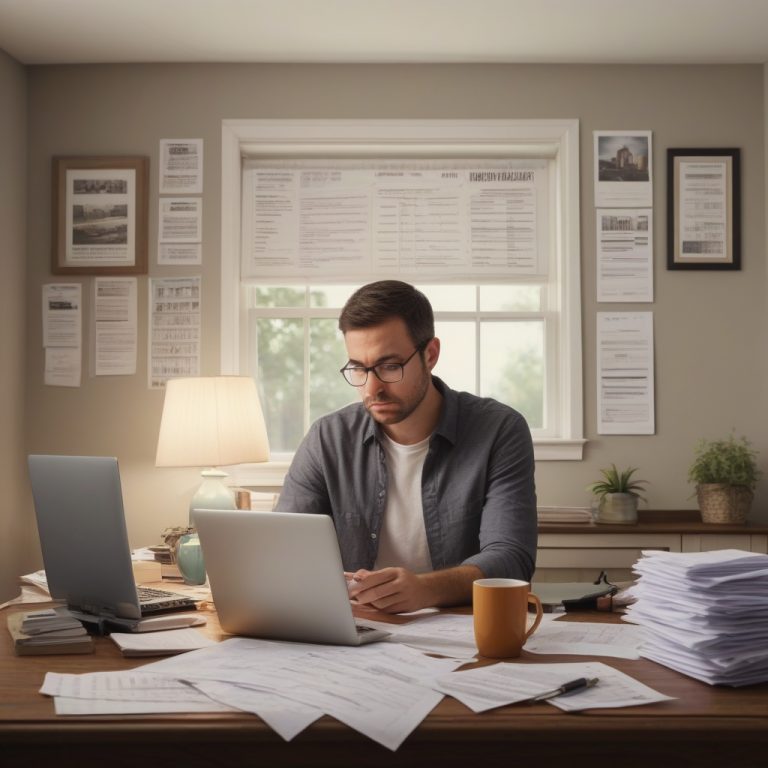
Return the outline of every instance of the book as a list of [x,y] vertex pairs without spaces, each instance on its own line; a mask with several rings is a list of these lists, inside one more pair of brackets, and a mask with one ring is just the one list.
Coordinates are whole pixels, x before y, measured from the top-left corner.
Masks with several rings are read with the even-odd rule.
[[565,524],[578,523],[582,523],[586,524],[592,522],[593,518],[592,512],[589,508],[577,507],[539,507],[537,510],[538,523],[561,523]]
[[[7,626],[14,643],[14,650],[17,655],[42,655],[92,653],[94,649],[93,640],[81,623],[70,616],[69,620],[59,612],[67,609],[50,609],[46,611],[36,611],[31,615],[18,612],[8,615]],[[43,617],[39,614],[50,614]]]

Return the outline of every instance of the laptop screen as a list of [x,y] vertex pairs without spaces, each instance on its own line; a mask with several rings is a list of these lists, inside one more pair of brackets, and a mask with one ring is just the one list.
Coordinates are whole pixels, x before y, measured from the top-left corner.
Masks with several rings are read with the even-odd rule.
[[139,618],[140,614],[124,514],[120,478],[117,459],[109,457],[30,455],[28,463],[42,553],[47,580],[52,597],[65,600],[70,608],[95,615]]

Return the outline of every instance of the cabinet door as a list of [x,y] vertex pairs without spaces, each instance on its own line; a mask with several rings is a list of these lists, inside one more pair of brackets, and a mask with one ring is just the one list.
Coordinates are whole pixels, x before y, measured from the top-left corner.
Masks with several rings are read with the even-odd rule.
[[631,570],[635,562],[641,557],[642,551],[652,549],[677,552],[681,551],[681,537],[677,534],[649,534],[629,533],[623,534],[540,534],[535,579],[539,581],[567,581],[571,580],[586,581],[594,580],[601,571],[606,571],[610,580],[627,581],[633,578]]
[[766,545],[768,537],[758,534],[732,534],[707,533],[703,534],[682,534],[682,552],[691,552],[710,551],[722,549],[736,549],[755,552],[767,553]]

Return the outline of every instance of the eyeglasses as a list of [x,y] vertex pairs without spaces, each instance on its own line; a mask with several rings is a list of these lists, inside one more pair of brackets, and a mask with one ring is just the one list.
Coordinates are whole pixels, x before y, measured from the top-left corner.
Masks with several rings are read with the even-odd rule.
[[406,360],[401,363],[397,363],[387,362],[368,367],[356,364],[348,365],[339,370],[349,384],[355,387],[360,387],[365,385],[368,379],[369,372],[373,371],[376,377],[383,383],[396,383],[402,381],[404,377],[404,368],[416,354],[422,351],[426,347],[426,342],[417,346],[414,351]]

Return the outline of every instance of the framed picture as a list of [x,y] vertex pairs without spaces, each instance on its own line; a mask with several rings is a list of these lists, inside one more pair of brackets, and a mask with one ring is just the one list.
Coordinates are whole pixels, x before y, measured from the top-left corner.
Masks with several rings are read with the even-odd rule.
[[70,157],[56,156],[52,162],[52,274],[130,275],[147,274],[148,171],[149,163],[148,157]]
[[740,175],[740,152],[739,148],[711,149],[693,148],[689,149],[669,148],[667,152],[668,218],[667,268],[671,270],[739,270],[741,266]]

